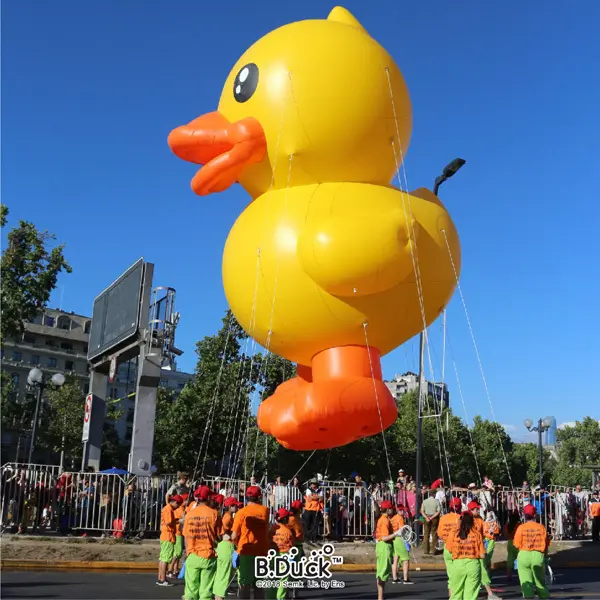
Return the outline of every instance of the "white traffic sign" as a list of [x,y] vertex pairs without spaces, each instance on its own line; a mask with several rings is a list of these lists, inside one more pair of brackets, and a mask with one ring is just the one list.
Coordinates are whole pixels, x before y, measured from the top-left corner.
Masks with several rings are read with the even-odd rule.
[[89,393],[86,398],[85,402],[84,417],[83,428],[82,441],[86,443],[89,439],[89,435],[91,412],[92,410],[93,394]]

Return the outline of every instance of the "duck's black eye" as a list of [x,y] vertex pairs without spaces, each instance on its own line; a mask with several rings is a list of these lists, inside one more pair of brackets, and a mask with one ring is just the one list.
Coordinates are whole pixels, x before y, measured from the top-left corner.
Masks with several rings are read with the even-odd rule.
[[243,103],[249,100],[252,96],[257,88],[259,75],[259,70],[256,64],[250,63],[240,69],[234,81],[234,97],[236,101]]

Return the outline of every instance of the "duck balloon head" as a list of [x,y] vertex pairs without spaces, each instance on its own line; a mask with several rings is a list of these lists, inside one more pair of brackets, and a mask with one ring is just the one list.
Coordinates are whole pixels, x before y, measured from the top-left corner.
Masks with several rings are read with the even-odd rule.
[[[408,147],[412,126],[411,106],[407,86],[394,60],[347,10],[336,6],[325,20],[305,20],[283,26],[262,37],[243,54],[231,71],[225,83],[217,111],[206,114],[172,131],[168,142],[175,155],[190,162],[203,165],[192,181],[192,188],[199,196],[222,191],[238,181],[253,198],[274,189],[325,182],[357,182],[388,185]],[[293,170],[288,167],[291,155],[294,163]]]

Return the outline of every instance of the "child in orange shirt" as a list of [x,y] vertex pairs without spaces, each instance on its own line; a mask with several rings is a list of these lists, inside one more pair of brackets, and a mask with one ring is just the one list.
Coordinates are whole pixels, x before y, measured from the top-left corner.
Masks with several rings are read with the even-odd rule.
[[540,599],[550,598],[549,591],[545,583],[545,562],[550,540],[546,529],[542,524],[535,521],[536,507],[532,504],[527,504],[523,510],[525,523],[521,524],[516,530],[513,542],[518,551],[517,564],[521,588],[524,598],[534,598],[536,593]]
[[[286,508],[280,508],[275,515],[275,522],[270,531],[270,540],[271,548],[277,551],[277,555],[286,554],[295,546],[296,540],[294,531],[289,527],[289,517],[293,515]],[[287,593],[287,588],[283,586],[283,582],[288,580],[290,577],[281,577],[278,588],[267,588],[267,598],[272,599],[282,599],[286,597]]]
[[[403,575],[403,579],[402,583],[406,585],[414,583],[409,578],[409,570],[410,558],[409,551],[406,546],[406,542],[400,537],[394,537],[393,543],[392,584],[400,583],[398,576],[398,563],[402,561]],[[405,526],[405,521],[401,511],[406,509],[402,506],[398,506],[394,515],[390,518],[394,532],[398,532],[401,528]]]
[[161,510],[161,519],[160,550],[157,585],[164,587],[171,587],[172,585],[167,579],[167,569],[169,565],[173,560],[176,538],[177,521],[175,515],[175,511],[184,502],[180,495],[175,495],[169,497],[169,503]]
[[176,539],[174,551],[174,556],[167,574],[167,577],[175,578],[178,576],[180,567],[180,562],[183,552],[183,537],[182,533],[183,519],[186,509],[186,505],[189,495],[190,494],[182,494],[181,497],[183,501],[181,505],[174,511],[176,522]]
[[185,518],[183,531],[186,549],[185,582],[184,598],[191,600],[208,599],[212,597],[212,590],[216,569],[216,552],[217,538],[221,530],[221,519],[217,512],[209,504],[213,492],[206,486],[200,486],[194,493],[196,500],[196,505],[190,509]]
[[299,560],[304,554],[303,546],[304,538],[304,530],[301,515],[303,507],[303,502],[300,500],[296,500],[291,503],[290,512],[288,523],[289,527],[294,531],[296,541],[295,545],[298,550],[297,559]]
[[232,564],[232,559],[235,548],[231,540],[231,536],[235,514],[241,504],[233,497],[229,497],[224,499],[223,503],[226,510],[222,517],[220,534],[222,539],[218,544],[216,549],[217,559],[217,568],[212,591],[216,600],[222,600],[226,597],[229,584],[232,578],[233,565]]
[[500,529],[494,511],[489,511],[486,516],[483,529],[484,539],[484,543],[486,550],[486,554],[484,562],[488,576],[491,581],[491,567],[493,554],[495,545],[495,541],[500,531]]
[[239,560],[238,572],[239,574],[240,598],[250,598],[250,589],[255,588],[255,598],[262,593],[256,586],[255,556],[267,556],[269,548],[269,509],[261,504],[262,491],[258,486],[250,485],[246,491],[247,505],[240,509],[235,516],[232,531],[232,541],[236,543]]
[[476,600],[482,584],[482,561],[485,556],[485,550],[483,542],[483,538],[474,522],[474,516],[469,512],[464,512],[461,517],[458,529],[446,539],[445,547],[452,556],[451,595],[451,600]]
[[383,600],[384,595],[385,583],[390,578],[393,552],[393,547],[392,542],[396,536],[392,525],[391,518],[395,513],[395,509],[390,501],[386,500],[381,503],[382,514],[378,518],[374,535],[376,542],[376,580],[377,584],[378,600]]

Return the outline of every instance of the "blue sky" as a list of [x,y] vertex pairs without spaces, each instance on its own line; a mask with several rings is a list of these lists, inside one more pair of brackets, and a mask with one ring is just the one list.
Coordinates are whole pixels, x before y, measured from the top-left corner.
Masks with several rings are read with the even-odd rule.
[[[345,5],[394,56],[405,76],[413,101],[414,130],[406,165],[410,189],[429,184],[446,162],[459,155],[468,160],[462,172],[442,188],[442,196],[458,226],[463,248],[462,286],[497,418],[516,437],[523,438],[522,418],[555,415],[559,423],[600,413],[595,377],[600,363],[598,297],[600,293],[598,231],[600,212],[597,196],[600,87],[598,76],[600,4],[594,0],[543,3],[462,1],[392,2],[348,0]],[[170,129],[216,107],[224,80],[237,58],[253,41],[279,25],[305,18],[324,18],[335,4],[316,0],[300,2],[151,2],[143,1],[18,0],[2,4],[2,199],[11,209],[11,222],[25,218],[57,234],[73,267],[73,274],[62,278],[51,305],[90,315],[94,296],[141,255],[156,264],[155,284],[175,286],[182,318],[177,342],[186,352],[179,367],[194,369],[194,341],[215,331],[226,307],[221,280],[221,252],[229,229],[248,200],[239,185],[220,195],[199,199],[188,187],[195,168],[172,156],[165,142]],[[460,300],[456,295],[448,309],[448,330],[469,416],[492,417]],[[417,368],[417,346],[413,340],[384,359],[385,375]],[[453,366],[449,357],[445,371],[455,411],[462,412]],[[442,345],[438,324],[431,332],[434,369],[440,377]]]

